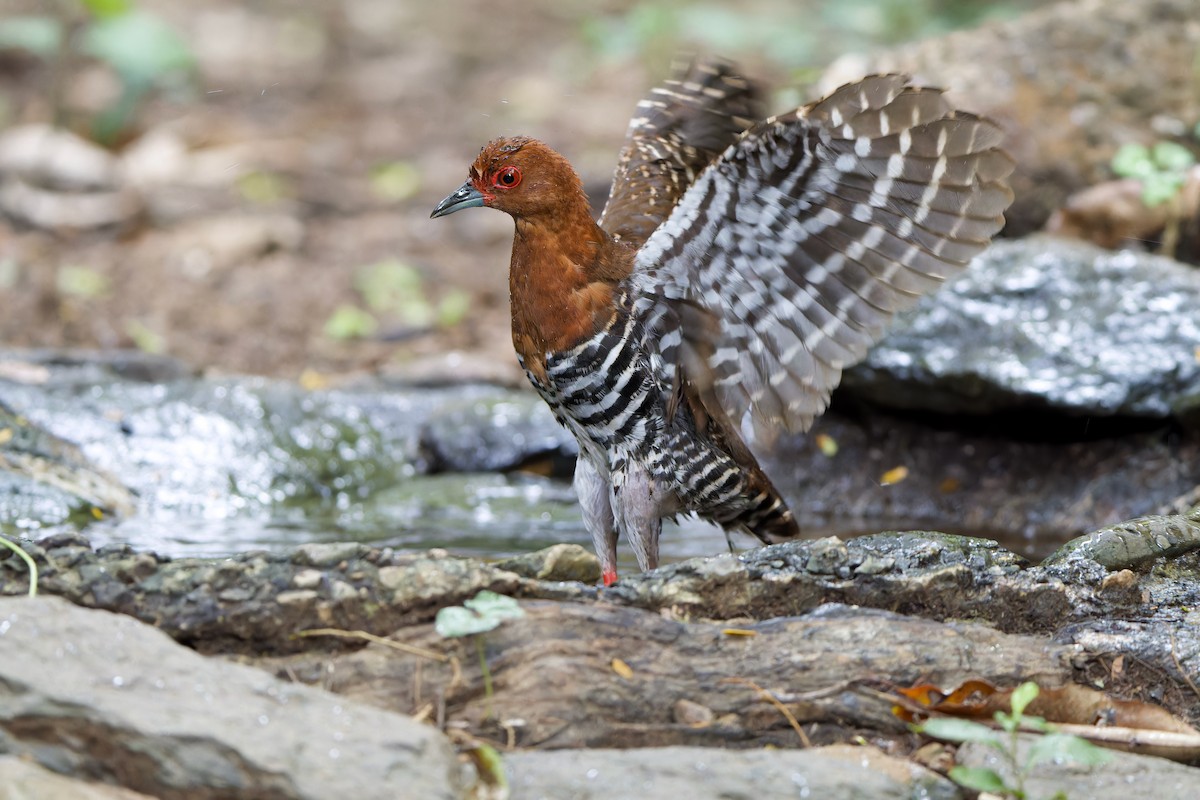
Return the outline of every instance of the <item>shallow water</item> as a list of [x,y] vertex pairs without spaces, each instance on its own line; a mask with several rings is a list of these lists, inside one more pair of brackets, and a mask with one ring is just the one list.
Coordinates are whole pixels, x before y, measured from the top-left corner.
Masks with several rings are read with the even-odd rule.
[[[31,480],[11,468],[0,471],[0,532],[35,539],[62,530],[81,530],[98,546],[119,542],[171,556],[223,556],[252,549],[283,549],[309,542],[357,541],[412,550],[440,547],[459,554],[498,558],[566,541],[591,546],[566,475],[572,444],[536,395],[486,386],[402,389],[378,386],[309,393],[293,384],[259,379],[177,380],[162,384],[71,379],[69,375],[42,386],[5,385],[3,399],[33,426],[0,445],[0,456],[37,461],[43,480]],[[896,418],[860,422],[829,413],[817,425],[841,445],[837,457],[827,457],[801,437],[783,440],[764,466],[792,505],[806,537],[921,529],[988,537],[1032,558],[1046,555],[1068,538],[1148,511],[1147,475],[1168,498],[1196,484],[1185,465],[1165,472],[1161,464],[1186,464],[1180,445],[1147,437],[1063,446],[929,428]],[[729,552],[724,532],[692,518],[663,526],[662,561]],[[116,518],[43,479],[56,469],[70,479],[105,474],[129,491],[132,513]],[[898,465],[908,466],[909,477],[897,486],[883,486],[876,477]],[[753,538],[735,534],[733,544],[739,550],[758,545]],[[620,546],[625,569],[633,566],[627,547]],[[543,475],[517,469],[532,464]]]
[[[95,547],[117,543],[172,556],[221,557],[252,550],[285,550],[304,543],[356,541],[404,550],[445,549],[454,554],[487,558],[500,558],[541,549],[561,542],[592,547],[570,485],[565,481],[535,476],[481,473],[416,476],[342,509],[326,503],[294,504],[263,516],[245,515],[208,519],[163,513],[89,524],[83,530]],[[693,518],[665,524],[661,541],[663,563],[726,552],[730,548],[721,529]],[[635,568],[634,556],[622,545],[619,562],[624,569]],[[75,525],[66,524],[37,530],[36,538],[58,530],[77,530]],[[741,549],[755,545],[753,538],[738,535],[734,543]]]

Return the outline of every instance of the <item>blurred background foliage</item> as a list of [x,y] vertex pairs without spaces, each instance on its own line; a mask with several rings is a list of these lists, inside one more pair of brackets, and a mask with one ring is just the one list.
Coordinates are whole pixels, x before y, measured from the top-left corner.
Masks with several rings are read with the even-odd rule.
[[[487,213],[434,226],[428,209],[459,183],[478,145],[500,135],[535,135],[568,154],[596,205],[604,201],[617,151],[633,106],[681,55],[726,56],[773,91],[766,111],[778,114],[816,97],[815,81],[832,61],[853,73],[858,55],[1040,10],[1047,0],[563,0],[456,0],[448,4],[397,0],[0,0],[0,289],[12,311],[0,324],[0,341],[43,345],[132,346],[244,371],[295,375],[313,365],[329,371],[427,357],[452,349],[486,353],[487,367],[512,364],[505,273],[512,223]],[[76,142],[83,169],[69,174],[61,151],[52,152],[53,164],[4,157],[5,138],[50,122],[102,146]],[[1148,151],[1125,166],[1177,193],[1181,163]],[[2,189],[16,175],[38,204],[8,207]],[[77,208],[100,209],[94,223],[82,223]],[[985,86],[993,74],[984,62],[973,80]],[[248,324],[262,335],[243,336]]]
[[609,12],[583,16],[579,25],[582,38],[603,58],[637,57],[668,58],[681,51],[738,52],[754,48],[787,69],[818,68],[842,53],[936,35],[992,19],[1007,18],[1041,3],[1036,0],[845,0],[838,2],[783,2],[779,0],[752,0],[736,4],[699,0],[653,0],[619,4]]
[[[749,0],[736,5],[708,0],[642,0],[593,3],[571,0],[561,3],[533,4],[573,29],[579,57],[594,63],[639,62],[651,73],[660,75],[679,53],[706,52],[735,56],[751,52],[790,74],[793,82],[806,82],[838,55],[930,36],[1000,18],[1008,18],[1041,4],[1041,0],[846,0],[834,1]],[[0,14],[0,58],[31,58],[45,65],[46,101],[54,122],[80,131],[111,147],[131,137],[139,110],[152,95],[164,93],[179,103],[197,99],[197,61],[184,32],[170,23],[168,9],[150,0],[5,0],[6,11]],[[353,45],[343,39],[342,17],[358,15],[378,0],[344,0],[311,6],[278,0],[246,0],[240,5],[293,20],[278,33],[283,39],[302,41],[311,53],[344,51]],[[64,91],[76,78],[97,66],[106,71],[116,89],[106,89],[83,110],[70,108]],[[0,99],[0,127],[22,114]],[[409,32],[416,38],[425,33],[416,26]],[[507,14],[502,4],[496,5],[496,15]],[[785,92],[782,102],[794,100]]]
[[50,103],[55,123],[62,125],[68,123],[63,102],[63,88],[86,59],[103,64],[119,82],[119,91],[87,121],[91,136],[100,143],[113,144],[131,124],[143,100],[155,89],[178,93],[190,85],[195,65],[194,58],[182,35],[157,15],[138,8],[132,0],[57,0],[41,4],[44,11],[0,16],[0,51],[11,50],[23,51],[47,63],[51,67]]

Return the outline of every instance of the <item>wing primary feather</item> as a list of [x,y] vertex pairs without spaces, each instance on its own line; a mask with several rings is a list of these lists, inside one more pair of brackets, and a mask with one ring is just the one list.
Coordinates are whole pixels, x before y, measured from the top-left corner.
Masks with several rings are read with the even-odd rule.
[[[638,250],[632,279],[680,308],[688,304],[704,313],[677,316],[681,341],[672,350],[684,382],[700,387],[720,404],[722,416],[739,421],[746,413],[793,430],[804,430],[824,408],[844,369],[861,359],[884,332],[893,315],[961,270],[1000,229],[1012,194],[1005,181],[1014,163],[998,146],[1001,129],[984,118],[951,109],[940,90],[912,86],[904,75],[879,75],[840,88],[821,101],[746,129],[679,194],[669,213]],[[644,125],[630,127],[634,140]]]

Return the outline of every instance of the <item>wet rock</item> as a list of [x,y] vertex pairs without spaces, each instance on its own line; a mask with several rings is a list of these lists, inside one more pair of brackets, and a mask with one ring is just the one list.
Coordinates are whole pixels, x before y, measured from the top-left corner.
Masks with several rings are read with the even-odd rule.
[[[1023,568],[1025,561],[993,541],[923,531],[865,536],[843,542],[835,538],[804,542],[787,542],[747,551],[739,556],[726,555],[671,564],[643,575],[625,577],[603,593],[607,599],[641,607],[668,609],[685,616],[724,619],[743,617],[759,619],[808,613],[824,603],[835,602],[889,609],[938,618],[951,616],[979,618],[996,624],[1014,617],[1025,622],[1008,630],[1030,631],[1047,622],[1043,615],[1030,614],[1033,608],[1047,604],[1046,592],[1056,599],[1055,609],[1071,602],[1064,585],[1048,583]],[[1000,586],[1012,591],[1001,604],[996,601]],[[870,565],[865,573],[857,569],[864,564]]]
[[[792,729],[751,687],[765,687],[790,708],[814,742],[842,741],[854,731],[871,730],[882,737],[907,735],[886,697],[863,690],[881,677],[898,686],[926,682],[949,687],[977,677],[1002,687],[1033,679],[1046,688],[1082,679],[1117,696],[1162,705],[1194,725],[1200,718],[1192,687],[1200,677],[1200,644],[1193,632],[1198,589],[1196,561],[1164,562],[1149,574],[1122,576],[1125,588],[1115,587],[1102,571],[1051,572],[1033,568],[1016,571],[996,562],[994,549],[926,534],[922,567],[846,581],[796,571],[808,560],[801,547],[790,553],[772,547],[775,567],[750,574],[728,555],[676,570],[670,581],[655,573],[627,579],[597,595],[576,595],[571,603],[522,603],[526,616],[505,623],[481,639],[496,692],[489,704],[483,701],[482,672],[473,663],[471,648],[439,637],[428,623],[394,632],[398,645],[428,654],[419,662],[397,657],[394,650],[377,644],[338,660],[336,674],[319,671],[311,655],[267,665],[307,676],[351,697],[399,711],[444,704],[445,717],[482,732],[491,726],[525,747],[656,747],[675,744],[794,746],[800,742]],[[679,708],[694,709],[698,704],[708,711],[682,720]],[[1026,635],[1003,634],[995,628],[1028,631]],[[860,558],[849,542],[847,563]],[[722,679],[729,674],[753,683]]]
[[510,571],[523,577],[546,581],[577,581],[588,584],[594,584],[600,580],[601,572],[598,558],[590,551],[578,545],[560,544],[533,553],[523,554],[496,562],[495,566],[499,569]]
[[[517,575],[473,560],[449,557],[445,552],[414,555],[357,544],[306,545],[291,553],[250,552],[225,559],[160,559],[151,554],[112,548],[98,553],[55,536],[40,543],[22,543],[23,549],[38,563],[40,591],[60,595],[82,605],[125,613],[152,624],[204,652],[290,652],[310,646],[292,635],[305,629],[335,627],[364,630],[381,636],[404,624],[431,619],[441,606],[457,604],[484,589],[519,594],[525,584]],[[18,586],[29,586],[25,565],[6,549],[0,552],[0,595],[19,595]],[[563,590],[554,589],[547,596],[563,596]]]
[[369,548],[364,545],[352,542],[342,543],[315,543],[302,545],[295,550],[291,557],[291,562],[296,565],[328,568],[348,560],[362,557],[369,552]]
[[[26,364],[25,373],[42,372],[36,381],[0,382],[4,403],[32,425],[66,441],[131,491],[137,513],[115,522],[77,514],[78,499],[49,485],[0,471],[0,495],[5,517],[44,534],[91,524],[86,533],[97,546],[124,543],[170,555],[218,555],[256,548],[277,550],[306,541],[364,541],[412,548],[438,547],[496,557],[587,539],[570,484],[530,474],[568,476],[573,465],[573,442],[534,395],[487,386],[403,388],[365,381],[351,388],[310,392],[290,383],[260,379],[196,379],[178,362],[128,354],[76,354],[53,351],[0,351],[0,364]],[[853,534],[902,527],[929,527],[1002,537],[1007,547],[1043,557],[1067,539],[1104,525],[1151,513],[1200,484],[1200,439],[1141,433],[1077,442],[1031,442],[1038,433],[1018,427],[1015,441],[995,435],[992,420],[980,431],[950,429],[882,410],[856,415],[851,394],[840,395],[810,436],[785,438],[760,458],[810,536]],[[721,532],[690,519],[665,529],[663,554],[670,559],[726,550]],[[1049,427],[1057,435],[1099,427],[1095,418],[1080,417],[1073,424],[1056,417]],[[907,479],[884,487],[879,477],[899,464],[909,469]],[[830,457],[813,444],[816,434],[836,439],[838,453]],[[503,476],[456,471],[521,468]]]
[[131,492],[113,475],[90,461],[78,447],[36,424],[0,400],[0,472],[6,473],[0,483],[13,483],[15,488],[22,481],[37,482],[40,491],[25,493],[27,507],[19,518],[7,513],[9,519],[20,518],[29,519],[43,504],[37,502],[39,497],[50,498],[56,490],[65,496],[61,504],[71,507],[95,508],[97,513],[127,515],[134,511],[134,498]]
[[433,415],[422,429],[421,449],[433,469],[466,472],[475,472],[511,469],[538,459],[562,458],[573,461],[577,446],[572,436],[556,422],[547,405],[531,393],[507,393],[500,396],[450,404]]
[[166,800],[237,796],[273,798],[398,797],[460,798],[459,767],[449,742],[433,729],[405,717],[363,706],[308,687],[278,681],[253,668],[205,658],[176,644],[160,632],[127,617],[82,609],[56,598],[20,599],[0,599],[0,630],[7,654],[0,664],[0,726],[5,750],[57,770],[85,774]]
[[196,370],[178,359],[167,356],[151,354],[138,350],[88,350],[64,348],[44,348],[20,349],[0,348],[0,379],[52,388],[67,388],[123,380],[151,383],[185,380],[195,376]]
[[[607,590],[568,581],[553,567],[564,550],[512,564],[533,577],[442,553],[414,555],[358,545],[306,548],[294,554],[249,553],[225,560],[163,559],[125,550],[96,553],[65,536],[25,547],[41,568],[40,591],[138,616],[203,652],[233,654],[395,711],[435,713],[483,735],[511,736],[525,746],[660,746],[668,744],[793,743],[791,727],[748,687],[711,678],[734,674],[793,694],[800,718],[816,724],[826,741],[842,741],[851,729],[906,736],[887,701],[855,684],[885,675],[897,684],[928,680],[945,686],[978,676],[1005,687],[1032,677],[1048,687],[1082,675],[1122,696],[1156,702],[1195,723],[1200,715],[1189,686],[1200,680],[1200,647],[1191,609],[1200,607],[1200,554],[1189,553],[1131,570],[1112,571],[1082,556],[1035,568],[994,542],[924,531],[838,540],[794,542],[627,575]],[[462,603],[485,588],[522,599],[526,613],[480,638],[495,682],[495,718],[507,733],[491,729],[475,647],[437,635],[431,621],[439,608]],[[0,593],[23,594],[27,577],[21,561],[0,558]],[[712,724],[701,728],[677,719],[682,700],[709,708]],[[364,636],[389,637],[421,657],[414,661],[378,644],[348,655]],[[845,681],[845,691],[809,696]],[[331,672],[330,649],[340,653]]]
[[402,390],[418,386],[434,387],[459,386],[466,384],[486,384],[518,389],[528,389],[528,381],[515,359],[499,359],[488,352],[454,351],[435,353],[399,363],[390,363],[379,366],[380,378],[384,383]]
[[1133,567],[1161,558],[1170,558],[1200,549],[1200,508],[1186,515],[1144,517],[1104,528],[1066,543],[1043,563],[1048,566],[1064,563],[1070,560],[1085,559],[1093,561],[1111,570]]
[[880,405],[950,414],[987,414],[1028,410],[1075,416],[1163,418],[1188,415],[1200,401],[1200,316],[1200,272],[1168,259],[1131,252],[1112,253],[1087,244],[1046,238],[996,242],[964,275],[899,319],[893,330],[844,381],[847,389]]
[[[865,687],[882,675],[900,686],[923,681],[952,686],[969,675],[1008,686],[1031,674],[1048,686],[1068,680],[1073,649],[1032,637],[1003,634],[982,624],[940,622],[888,612],[829,603],[803,615],[730,625],[607,603],[522,602],[524,617],[507,621],[481,638],[496,694],[490,700],[494,718],[523,747],[658,747],[674,745],[799,747],[806,742],[756,687],[766,687],[787,705],[814,744],[844,741],[852,730],[872,730],[885,737],[904,736],[907,730],[886,698]],[[474,645],[439,637],[431,624],[398,631],[392,637],[403,646],[434,654],[418,660],[398,658],[393,649],[374,644],[338,660],[336,673],[325,676],[325,685],[343,695],[389,709],[415,709],[433,701],[445,704],[445,717],[479,731],[490,724]],[[700,726],[677,720],[679,701],[701,703],[712,711],[713,724]]]
[[508,754],[504,759],[514,797],[573,798],[577,800],[608,800],[615,797],[685,797],[695,800],[753,800],[766,797],[869,798],[905,800],[919,796],[931,800],[958,800],[965,795],[950,781],[922,767],[868,747],[832,746],[796,751],[729,751],[689,747],[669,747],[639,750],[604,750],[527,752]]
[[[180,520],[179,539],[201,540],[205,552],[228,552],[236,547],[229,540],[214,546],[213,533],[197,533],[220,522],[225,536],[243,520],[253,519],[260,530],[276,508],[282,515],[307,502],[318,517],[322,506],[345,508],[374,490],[391,486],[416,472],[416,439],[420,422],[452,393],[431,390],[403,395],[378,391],[308,393],[291,384],[257,379],[218,381],[183,379],[160,384],[115,380],[112,375],[51,365],[52,377],[42,385],[16,384],[4,386],[4,398],[15,414],[89,456],[96,468],[114,476],[134,493],[138,512],[126,530],[105,530],[113,540],[146,543],[147,527],[163,529],[162,520]],[[62,523],[71,513],[71,505],[51,496],[29,511],[29,519],[48,525]],[[8,507],[25,495],[19,492],[5,501]]]
[[[955,428],[955,423],[968,424],[966,418],[922,420],[877,409],[856,409],[848,396],[838,396],[832,410],[820,418],[808,436],[783,439],[759,460],[794,510],[806,536],[833,533],[844,537],[890,529],[934,529],[998,539],[1009,549],[1035,559],[1045,558],[1065,541],[1103,526],[1145,515],[1161,513],[1161,509],[1200,485],[1200,436],[1180,434],[1166,422],[1156,429],[1092,435],[1103,427],[1097,418],[1039,418],[1030,412],[1014,413],[1005,424],[999,417],[978,417],[977,428]],[[882,476],[899,465],[907,468],[906,479],[884,486]],[[838,453],[827,457],[818,445],[820,435],[837,441]]]

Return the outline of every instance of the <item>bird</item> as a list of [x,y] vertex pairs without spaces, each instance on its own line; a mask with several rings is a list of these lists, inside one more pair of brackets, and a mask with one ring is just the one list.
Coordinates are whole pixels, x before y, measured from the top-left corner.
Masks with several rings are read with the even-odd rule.
[[638,102],[619,155],[610,196],[598,221],[576,172],[566,158],[535,137],[505,136],[484,144],[462,185],[434,208],[431,219],[474,207],[498,208],[515,221],[509,276],[512,340],[521,366],[536,390],[580,445],[573,481],[606,587],[617,581],[617,540],[624,535],[642,571],[657,568],[662,520],[690,513],[768,544],[800,535],[797,519],[746,443],[756,432],[804,432],[825,409],[844,370],[862,359],[895,315],[963,269],[1001,229],[1013,195],[1006,181],[1015,163],[1001,148],[1001,128],[989,119],[950,107],[942,89],[916,85],[904,74],[871,75],[790,112],[763,118],[761,91],[729,61],[701,57],[682,67]]

